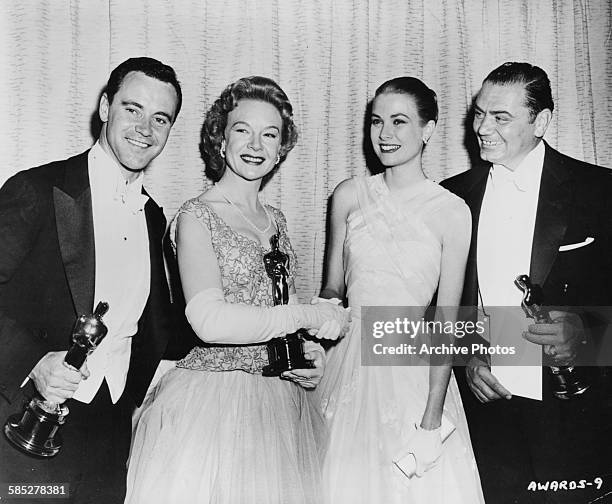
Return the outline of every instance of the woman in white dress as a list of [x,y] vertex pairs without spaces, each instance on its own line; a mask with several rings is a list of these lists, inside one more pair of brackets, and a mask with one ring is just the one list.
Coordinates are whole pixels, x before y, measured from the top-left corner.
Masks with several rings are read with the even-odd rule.
[[[384,173],[369,177],[357,177],[343,181],[333,192],[330,245],[326,265],[326,281],[320,297],[341,299],[346,296],[353,313],[351,333],[330,349],[325,375],[319,387],[324,414],[330,426],[330,441],[323,468],[325,500],[332,504],[381,503],[425,504],[448,503],[476,504],[484,501],[461,401],[449,362],[430,365],[376,366],[362,365],[361,306],[409,306],[411,320],[422,317],[437,290],[437,306],[445,308],[444,318],[453,321],[457,313],[471,233],[471,214],[463,201],[427,178],[422,171],[422,152],[435,129],[438,112],[436,94],[417,79],[404,76],[384,83],[376,92],[372,105],[370,128],[372,147],[385,169]],[[416,475],[403,474],[393,462],[403,459],[414,463]],[[441,424],[456,427],[443,443]]]
[[[323,357],[320,345],[307,341],[307,356],[315,360],[316,368],[284,373],[284,379],[262,376],[262,369],[268,362],[265,341],[305,328],[317,331],[319,337],[336,338],[348,317],[344,309],[329,304],[297,305],[294,286],[296,258],[287,233],[286,221],[281,211],[259,201],[258,195],[262,181],[284,159],[297,140],[291,104],[278,84],[264,77],[248,77],[229,85],[207,113],[202,137],[208,172],[217,183],[198,197],[184,203],[176,219],[176,242],[178,265],[185,298],[187,318],[204,345],[197,347],[164,376],[145,405],[134,436],[129,464],[126,503],[242,503],[309,504],[321,501],[320,457],[327,434],[319,411],[307,398],[306,388],[313,388],[321,378]],[[278,235],[279,249],[288,255],[290,305],[273,306],[272,283],[265,270],[263,257],[273,235]]]

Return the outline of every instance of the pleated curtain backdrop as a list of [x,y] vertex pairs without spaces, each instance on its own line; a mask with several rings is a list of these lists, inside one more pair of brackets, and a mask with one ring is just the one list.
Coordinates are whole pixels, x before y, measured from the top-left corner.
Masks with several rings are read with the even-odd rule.
[[0,141],[0,184],[16,171],[83,151],[91,145],[96,131],[97,100],[111,69],[129,56],[150,55],[174,67],[183,85],[184,104],[165,150],[146,173],[146,185],[171,219],[184,200],[198,195],[210,182],[206,180],[198,146],[204,113],[226,85],[242,76],[258,74],[274,78],[291,98],[300,132],[300,142],[263,192],[266,201],[281,208],[287,217],[291,236],[299,256],[298,292],[303,300],[319,291],[322,274],[328,197],[342,179],[367,172],[364,154],[364,111],[377,86],[387,79],[405,74],[419,77],[437,92],[441,111],[437,129],[425,152],[425,172],[436,181],[469,168],[469,148],[473,143],[468,116],[471,102],[486,74],[504,61],[528,61],[545,69],[551,79],[557,108],[545,139],[565,153],[604,166],[612,167],[611,110],[612,66],[611,55],[612,3],[607,0],[196,0],[3,0],[0,5]]

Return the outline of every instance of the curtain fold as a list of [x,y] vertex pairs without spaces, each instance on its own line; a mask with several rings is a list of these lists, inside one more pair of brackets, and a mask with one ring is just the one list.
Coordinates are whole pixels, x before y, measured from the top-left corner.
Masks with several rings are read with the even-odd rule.
[[111,69],[130,56],[151,55],[174,67],[184,88],[183,108],[164,151],[146,173],[146,185],[171,219],[184,200],[197,195],[208,185],[198,147],[204,113],[226,85],[240,77],[258,74],[276,79],[292,100],[300,133],[299,143],[263,192],[267,201],[280,207],[287,216],[290,234],[300,258],[298,292],[304,300],[318,291],[322,273],[328,199],[335,186],[346,177],[367,172],[364,154],[365,108],[377,86],[389,78],[404,75],[418,76],[438,93],[440,121],[423,159],[427,174],[436,181],[468,169],[470,148],[475,145],[468,114],[473,98],[486,74],[504,61],[528,61],[543,67],[551,79],[556,108],[546,139],[566,154],[612,168],[611,104],[612,72],[612,4],[606,0],[442,0],[435,2],[424,0],[189,0],[9,0],[0,5],[0,111],[1,115],[0,183],[19,170],[78,153],[90,146],[99,126],[96,118],[99,95]]

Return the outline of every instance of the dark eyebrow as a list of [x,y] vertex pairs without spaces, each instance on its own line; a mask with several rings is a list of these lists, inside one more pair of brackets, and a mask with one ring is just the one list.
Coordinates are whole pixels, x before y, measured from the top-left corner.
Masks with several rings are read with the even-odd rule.
[[[488,112],[492,115],[494,115],[505,114],[511,117],[515,116],[511,113],[505,110],[491,110]],[[482,109],[476,104],[475,103],[474,107],[476,111],[482,112],[486,112]]]
[[[129,101],[123,100],[121,103],[122,106],[132,106],[139,109],[139,110],[143,110],[144,107],[139,103],[134,101]],[[170,122],[174,121],[173,120],[172,116],[166,112],[162,111],[158,111],[153,115],[160,115],[165,117]]]
[[122,106],[126,106],[130,105],[140,109],[143,109],[143,106],[137,102],[133,101],[129,101],[123,100],[121,103]]
[[[389,117],[394,118],[396,118],[400,116],[410,119],[410,118],[407,114],[401,113],[395,113],[397,114],[393,114]],[[382,117],[375,113],[371,113],[371,117],[375,117],[380,118]]]
[[173,118],[167,113],[162,111],[160,111],[155,114],[156,115],[160,115],[164,117],[170,122],[172,123],[173,122]]

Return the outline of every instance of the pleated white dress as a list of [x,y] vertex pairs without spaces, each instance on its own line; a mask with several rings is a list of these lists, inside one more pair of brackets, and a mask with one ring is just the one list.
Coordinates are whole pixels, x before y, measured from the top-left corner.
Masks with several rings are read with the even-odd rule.
[[[432,230],[432,225],[438,219],[446,219],[454,212],[468,212],[464,222],[469,223],[469,212],[464,202],[427,178],[397,196],[390,193],[381,175],[355,179],[360,207],[349,216],[344,247],[344,264],[348,298],[353,317],[351,332],[329,351],[325,375],[318,389],[324,413],[330,426],[330,441],[323,468],[325,502],[333,504],[385,503],[422,504],[476,504],[484,502],[464,412],[455,380],[451,377],[444,407],[444,417],[457,428],[444,444],[443,453],[437,465],[423,476],[409,479],[396,469],[392,462],[400,457],[424,412],[428,392],[429,366],[361,366],[360,313],[362,306],[398,306],[427,307],[438,285],[442,245]],[[463,231],[469,236],[469,229]]]

